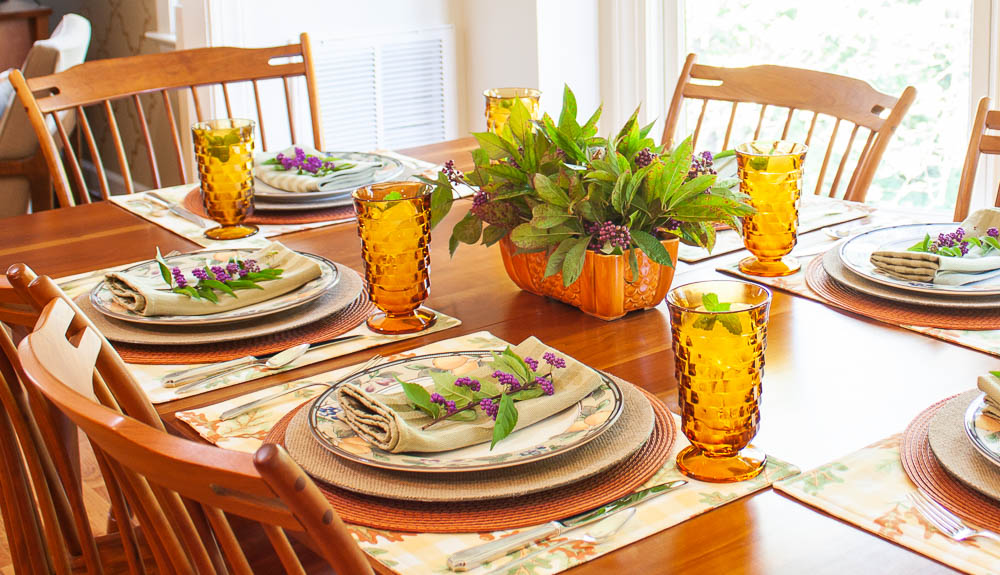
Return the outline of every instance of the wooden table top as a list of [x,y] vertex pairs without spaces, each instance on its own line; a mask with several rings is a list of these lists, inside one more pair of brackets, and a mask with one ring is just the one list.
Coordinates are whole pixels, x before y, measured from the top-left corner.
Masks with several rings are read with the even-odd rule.
[[[753,442],[767,452],[807,470],[902,430],[917,413],[937,400],[974,387],[977,375],[998,366],[997,358],[833,309],[812,301],[775,291],[771,311],[760,433]],[[949,570],[942,565],[840,521],[770,490],[746,497],[571,570],[573,574],[690,572],[831,573],[860,572],[931,573]],[[432,290],[427,305],[462,320],[461,327],[380,348],[381,353],[400,351],[483,329],[514,343],[532,335],[585,362],[649,389],[676,410],[676,394],[668,319],[664,305],[611,322],[592,318],[566,305],[518,290],[507,277],[497,249],[464,245],[449,259],[446,237],[467,208],[460,203],[436,231],[432,251]],[[0,226],[0,267],[24,261],[38,273],[56,277],[149,258],[152,249],[194,251],[198,246],[109,203],[100,203],[5,219]],[[174,411],[213,403],[285,380],[295,379],[367,359],[369,351],[308,366],[297,370],[158,406],[165,419],[178,431],[193,436],[191,430],[171,417]],[[281,236],[281,241],[294,249],[316,253],[361,270],[360,246],[354,224],[330,226]],[[470,167],[474,141],[468,138],[401,152],[437,163],[453,157],[461,170]],[[691,266],[681,263],[673,285],[722,276],[714,268],[739,256],[732,254]]]

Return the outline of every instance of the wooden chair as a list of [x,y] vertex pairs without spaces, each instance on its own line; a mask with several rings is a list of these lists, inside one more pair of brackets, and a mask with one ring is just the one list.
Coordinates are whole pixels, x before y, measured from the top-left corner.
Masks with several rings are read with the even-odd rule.
[[[12,71],[10,79],[37,135],[54,183],[60,206],[91,202],[80,157],[70,151],[68,134],[59,121],[57,112],[75,109],[90,159],[95,169],[101,198],[107,199],[110,194],[107,172],[86,113],[87,108],[97,108],[107,121],[120,173],[127,193],[134,193],[135,187],[126,149],[111,102],[120,101],[133,107],[140,126],[153,187],[163,187],[157,155],[140,95],[149,94],[160,99],[172,137],[173,159],[177,166],[178,183],[197,181],[197,174],[187,175],[181,137],[189,138],[187,128],[179,131],[171,100],[171,93],[189,93],[198,121],[205,119],[197,87],[220,87],[228,117],[234,117],[234,108],[230,98],[230,86],[247,82],[252,84],[256,109],[239,112],[257,120],[260,148],[268,150],[261,96],[264,80],[281,78],[283,85],[291,141],[297,144],[290,78],[304,77],[311,115],[313,146],[322,150],[321,118],[314,77],[311,45],[307,34],[301,34],[300,44],[256,49],[217,47],[90,61],[56,74],[26,80],[18,71]],[[60,158],[56,139],[45,127],[47,117],[54,121],[60,144],[67,150],[65,165]],[[298,58],[302,61],[274,61]],[[73,187],[79,197],[74,199]]]
[[[987,130],[1000,130],[1000,111],[989,110],[990,98],[984,97],[979,101],[975,118],[972,125],[970,138],[960,180],[954,215],[954,221],[961,222],[968,216],[979,162],[981,154],[1000,155],[1000,135],[986,133]],[[993,201],[995,206],[1000,207],[1000,188]]]
[[[166,434],[158,420],[155,425],[131,417],[107,404],[115,402],[109,391],[131,386],[127,372],[100,368],[106,342],[69,300],[57,296],[46,304],[34,332],[21,341],[18,353],[25,379],[82,429],[122,486],[125,497],[143,529],[161,571],[208,573],[252,573],[251,566],[226,514],[260,523],[282,566],[289,572],[302,573],[303,568],[286,535],[286,531],[298,532],[322,558],[339,573],[373,573],[371,566],[321,492],[279,446],[265,446],[251,456],[189,441]],[[41,276],[28,285],[29,291],[52,282]],[[10,280],[17,290],[18,281]]]
[[[821,193],[825,178],[832,167],[830,160],[839,132],[853,126],[828,191],[829,197],[835,197],[840,183],[850,176],[843,197],[848,200],[863,201],[886,148],[916,95],[916,89],[908,86],[898,98],[880,93],[863,81],[838,75],[802,69],[767,65],[742,68],[724,68],[695,64],[695,54],[689,54],[682,68],[667,114],[662,141],[671,148],[685,99],[701,100],[701,108],[693,133],[693,140],[697,144],[709,101],[731,102],[728,123],[720,150],[729,148],[739,104],[756,104],[761,106],[753,138],[778,139],[780,134],[761,134],[767,111],[774,108],[788,109],[780,138],[788,138],[796,111],[812,112],[804,138],[795,137],[811,147],[809,154],[816,155],[819,149],[811,144],[819,115],[831,116],[835,121],[816,179],[815,194]],[[868,132],[852,173],[845,171],[858,133],[863,129]]]

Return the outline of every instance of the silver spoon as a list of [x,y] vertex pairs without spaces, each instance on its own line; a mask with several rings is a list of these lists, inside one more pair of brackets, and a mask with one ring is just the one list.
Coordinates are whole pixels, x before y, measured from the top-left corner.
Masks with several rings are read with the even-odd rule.
[[260,361],[260,360],[218,373],[211,377],[181,386],[175,390],[175,394],[182,394],[197,388],[205,387],[224,377],[249,368],[258,367],[262,367],[265,371],[276,370],[285,367],[298,359],[308,351],[311,344],[307,343],[303,343],[283,351],[273,356],[266,361]]
[[612,538],[636,513],[636,509],[633,507],[615,514],[597,523],[580,537],[569,540],[558,545],[537,550],[523,557],[487,573],[484,575],[497,575],[505,573],[510,573],[525,562],[544,553],[548,553],[558,547],[577,541],[582,541],[593,544],[600,544]]

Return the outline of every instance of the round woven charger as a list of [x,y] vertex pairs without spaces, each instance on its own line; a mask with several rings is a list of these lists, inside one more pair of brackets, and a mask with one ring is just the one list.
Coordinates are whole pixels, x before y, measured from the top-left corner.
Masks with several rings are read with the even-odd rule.
[[[449,533],[481,532],[525,527],[571,516],[613,501],[634,491],[656,474],[667,460],[674,442],[676,432],[672,415],[660,401],[644,390],[638,389],[646,396],[653,410],[655,421],[653,432],[645,444],[625,460],[610,469],[582,481],[553,490],[516,497],[471,502],[433,503],[394,500],[363,495],[318,482],[326,498],[345,521],[374,528],[408,532]],[[265,439],[266,443],[284,443],[285,430],[296,412],[292,411],[278,422]],[[447,483],[442,482],[440,488],[448,489]]]
[[126,362],[137,364],[166,364],[211,363],[231,360],[249,355],[259,356],[278,352],[299,344],[321,342],[341,335],[355,328],[363,322],[376,310],[368,298],[366,290],[362,290],[354,301],[339,312],[327,316],[317,321],[295,329],[280,331],[266,335],[233,341],[220,342],[201,346],[143,345],[116,343],[115,348]]
[[823,267],[821,257],[815,257],[806,267],[806,282],[811,289],[830,303],[846,310],[878,320],[899,325],[909,325],[948,329],[981,330],[1000,329],[1000,311],[990,311],[979,309],[952,309],[944,310],[881,300],[877,298],[863,295],[848,287],[839,284],[829,276]]
[[973,445],[965,430],[965,412],[969,406],[981,393],[977,390],[971,390],[950,400],[936,412],[930,423],[928,431],[928,439],[932,452],[945,471],[962,483],[1000,504],[1000,469],[980,454]]
[[308,409],[302,410],[290,420],[285,432],[283,444],[293,458],[311,476],[334,486],[358,493],[391,499],[436,502],[474,501],[519,496],[552,489],[582,480],[608,469],[626,459],[646,442],[654,429],[654,414],[648,400],[631,384],[619,383],[623,398],[623,410],[618,420],[597,438],[580,447],[538,462],[485,471],[444,473],[432,473],[388,471],[352,462],[331,453],[319,443],[310,430]]
[[[256,210],[246,219],[245,223],[262,225],[303,224],[354,219],[355,211],[353,206],[341,206],[343,207],[325,208],[310,210],[306,208],[299,211],[270,211]],[[209,218],[203,206],[200,189],[194,189],[186,195],[183,201],[184,207],[202,217]]]
[[977,526],[995,531],[1000,531],[1000,504],[967,487],[947,473],[933,454],[928,437],[928,432],[931,422],[938,410],[948,403],[950,398],[932,405],[915,418],[904,432],[900,446],[900,458],[904,471],[913,483],[933,499],[963,519]]
[[317,300],[286,311],[255,319],[231,323],[190,326],[177,326],[142,324],[123,321],[107,317],[92,305],[89,291],[73,299],[81,309],[97,326],[103,335],[112,341],[140,345],[164,345],[185,346],[209,344],[253,338],[298,328],[317,321],[343,310],[357,299],[364,286],[363,281],[356,271],[336,263],[341,279]]

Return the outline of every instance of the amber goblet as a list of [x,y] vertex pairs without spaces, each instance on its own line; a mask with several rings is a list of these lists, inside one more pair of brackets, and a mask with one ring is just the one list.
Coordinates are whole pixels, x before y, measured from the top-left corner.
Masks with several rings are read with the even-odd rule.
[[495,134],[501,133],[516,101],[520,100],[527,109],[532,120],[539,120],[540,90],[525,88],[498,88],[484,90],[485,104],[485,113],[488,131]]
[[204,209],[211,219],[221,224],[221,227],[206,230],[205,236],[217,240],[239,239],[255,234],[258,230],[256,225],[242,223],[253,211],[254,182],[253,167],[254,137],[254,121],[244,119],[217,119],[194,124],[191,129],[201,185]]
[[692,444],[678,454],[676,462],[681,472],[695,479],[712,482],[737,482],[754,477],[763,470],[766,460],[764,453],[749,444],[757,433],[760,419],[759,410],[769,308],[772,293],[761,285],[738,281],[705,281],[680,286],[669,292],[666,299],[671,319],[671,328],[683,432]]
[[431,198],[432,186],[418,182],[387,182],[357,189],[353,194],[354,204],[358,218],[358,229],[361,240],[368,294],[371,300],[381,311],[368,318],[367,325],[374,332],[389,334],[411,333],[425,329],[435,322],[435,313],[420,306],[429,296]]
[[754,255],[739,261],[739,269],[746,274],[767,277],[790,275],[800,269],[799,261],[788,255],[796,245],[799,207],[802,183],[802,167],[807,150],[805,145],[784,141],[754,141],[737,146],[736,152],[741,191],[749,196],[749,202],[757,212],[743,219],[744,246]]

